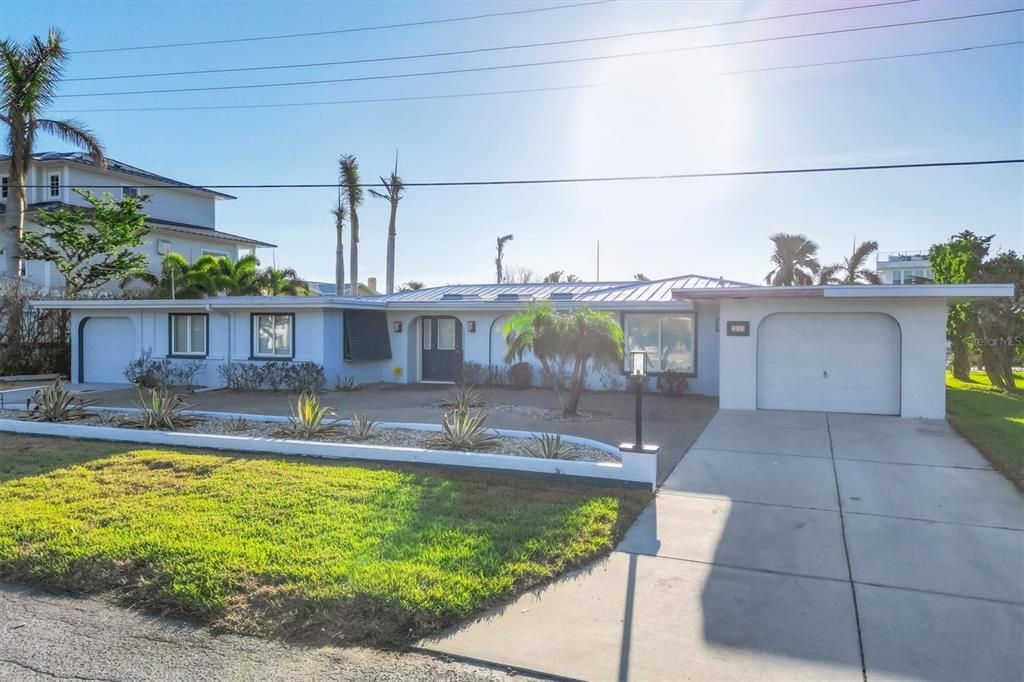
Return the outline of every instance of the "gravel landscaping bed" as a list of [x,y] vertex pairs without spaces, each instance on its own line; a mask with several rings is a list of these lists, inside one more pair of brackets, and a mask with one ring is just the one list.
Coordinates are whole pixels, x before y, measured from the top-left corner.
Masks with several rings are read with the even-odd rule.
[[[316,440],[323,442],[429,449],[438,432],[376,426],[368,439],[358,440],[352,437],[349,427],[340,424],[337,432]],[[263,422],[255,420],[203,418],[177,431],[208,434],[267,438],[284,437],[279,433],[286,424],[281,422]],[[528,449],[535,444],[530,438],[506,436],[498,436],[495,445],[481,452],[506,455],[533,456]],[[619,462],[618,458],[608,452],[589,446],[563,442],[569,456],[560,459],[590,462]],[[120,426],[133,415],[125,412],[105,411],[70,423],[95,426]],[[25,419],[25,413],[16,411],[0,411],[0,418],[15,419]],[[551,412],[546,410],[536,410],[540,412]]]

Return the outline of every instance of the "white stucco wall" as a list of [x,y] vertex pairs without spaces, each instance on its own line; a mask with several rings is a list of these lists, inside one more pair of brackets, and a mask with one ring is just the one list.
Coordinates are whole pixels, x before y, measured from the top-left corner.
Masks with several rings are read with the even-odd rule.
[[[839,313],[872,312],[890,315],[899,324],[901,335],[901,417],[945,418],[946,302],[942,299],[857,299],[791,298],[787,299],[761,299],[725,300],[721,301],[720,370],[720,407],[724,409],[757,409],[757,362],[758,332],[761,320],[774,313]],[[750,323],[750,337],[727,336],[724,331],[727,321],[746,321]]]

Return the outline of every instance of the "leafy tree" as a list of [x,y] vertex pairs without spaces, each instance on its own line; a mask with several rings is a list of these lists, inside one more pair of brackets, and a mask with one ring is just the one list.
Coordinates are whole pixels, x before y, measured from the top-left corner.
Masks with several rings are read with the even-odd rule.
[[398,292],[401,292],[415,290],[419,290],[424,288],[424,283],[420,281],[411,280],[402,285]]
[[[589,369],[621,364],[624,344],[623,333],[612,314],[583,307],[567,312],[556,312],[547,302],[530,304],[511,317],[504,330],[507,342],[506,361],[522,360],[525,353],[531,352],[541,364],[545,377],[550,383],[566,415],[575,415],[584,390]],[[570,365],[568,396],[563,396],[555,368],[564,364]]]
[[814,276],[821,269],[817,257],[818,245],[803,235],[797,234],[776,233],[770,237],[774,245],[774,251],[770,259],[774,266],[765,279],[766,285],[779,286],[810,285],[814,283]]
[[[358,271],[358,257],[359,227],[358,208],[363,202],[363,190],[360,183],[358,164],[355,155],[343,155],[339,160],[339,181],[345,192],[351,232],[350,239],[350,272],[352,295],[359,296]],[[343,286],[338,289],[339,293],[345,291]]]
[[6,209],[6,228],[0,236],[0,275],[18,278],[22,276],[22,248],[24,229],[24,213],[26,209],[26,173],[32,157],[34,141],[39,133],[48,133],[87,151],[99,167],[106,165],[103,146],[87,127],[72,119],[57,120],[44,117],[44,110],[52,104],[68,57],[63,47],[63,34],[51,28],[45,41],[36,36],[24,47],[8,39],[0,42],[0,120],[7,129],[7,151],[9,155],[9,194]]
[[543,278],[542,283],[556,283],[563,282],[571,283],[580,281],[578,276],[574,274],[565,275],[563,270],[558,270],[550,273]]
[[496,283],[501,284],[504,280],[503,260],[505,244],[514,238],[513,234],[508,234],[503,236],[498,237],[496,241],[496,257],[495,261],[496,269]]
[[649,277],[648,277],[643,273],[637,273],[632,277],[637,281],[650,281]]
[[342,295],[345,288],[345,262],[343,238],[343,229],[347,214],[342,198],[341,188],[339,184],[336,206],[330,210],[335,219],[336,243],[335,280],[337,292]]
[[533,269],[520,266],[514,266],[504,270],[503,279],[504,283],[517,283],[521,284],[532,283],[537,281],[536,275]]
[[388,179],[380,178],[385,190],[381,192],[371,189],[370,192],[374,197],[388,200],[390,204],[390,214],[387,243],[386,264],[386,294],[394,294],[395,259],[396,237],[396,221],[398,205],[404,194],[404,185],[401,179],[397,174],[398,166],[397,152],[396,151],[395,169]]
[[66,296],[73,298],[85,291],[96,289],[112,281],[125,281],[148,274],[147,257],[135,250],[144,244],[144,237],[149,233],[141,200],[131,197],[115,201],[109,195],[98,197],[89,192],[76,191],[90,207],[69,206],[49,211],[39,211],[35,221],[42,230],[23,233],[21,243],[21,253],[26,259],[52,262],[64,278]]
[[[949,241],[931,246],[929,253],[929,262],[935,282],[941,284],[962,284],[971,282],[978,272],[988,252],[994,235],[981,237],[968,230],[952,236]],[[947,317],[947,335],[950,342],[953,357],[951,371],[956,378],[966,382],[970,380],[973,323],[970,304],[966,303],[958,303],[950,306]]]
[[298,276],[295,268],[277,268],[269,266],[260,272],[260,291],[263,295],[274,296],[286,295],[293,296],[306,296],[310,295],[309,283]]
[[874,241],[867,241],[856,245],[851,255],[844,258],[842,263],[824,266],[817,272],[818,284],[846,284],[850,285],[863,283],[872,284],[881,284],[882,280],[877,272],[866,267],[869,257],[878,250],[878,243]]

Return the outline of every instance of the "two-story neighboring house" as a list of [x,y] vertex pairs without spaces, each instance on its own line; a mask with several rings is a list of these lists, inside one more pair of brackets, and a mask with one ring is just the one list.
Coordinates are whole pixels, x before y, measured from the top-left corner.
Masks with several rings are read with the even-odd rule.
[[876,269],[885,284],[917,284],[930,282],[932,275],[927,251],[878,252],[876,263]]
[[[37,211],[68,205],[88,205],[73,189],[80,188],[98,195],[109,193],[117,200],[125,196],[149,196],[143,208],[148,217],[147,224],[151,230],[145,245],[139,248],[147,255],[151,273],[159,273],[163,256],[171,252],[180,253],[191,262],[206,254],[237,259],[259,248],[276,246],[263,241],[216,230],[216,202],[236,197],[175,180],[108,158],[106,168],[99,168],[87,154],[79,152],[43,152],[34,154],[26,177],[27,208],[25,230],[38,229],[33,219]],[[47,289],[57,289],[63,284],[60,274],[47,262],[27,261],[25,274],[28,281]],[[0,155],[0,213],[5,212],[10,190],[8,174],[9,157]]]

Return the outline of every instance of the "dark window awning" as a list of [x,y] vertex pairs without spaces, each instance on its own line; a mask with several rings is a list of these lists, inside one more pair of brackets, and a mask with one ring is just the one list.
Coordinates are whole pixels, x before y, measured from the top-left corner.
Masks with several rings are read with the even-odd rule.
[[386,313],[384,311],[372,310],[344,309],[343,314],[344,360],[353,362],[381,360],[388,360],[392,358]]

